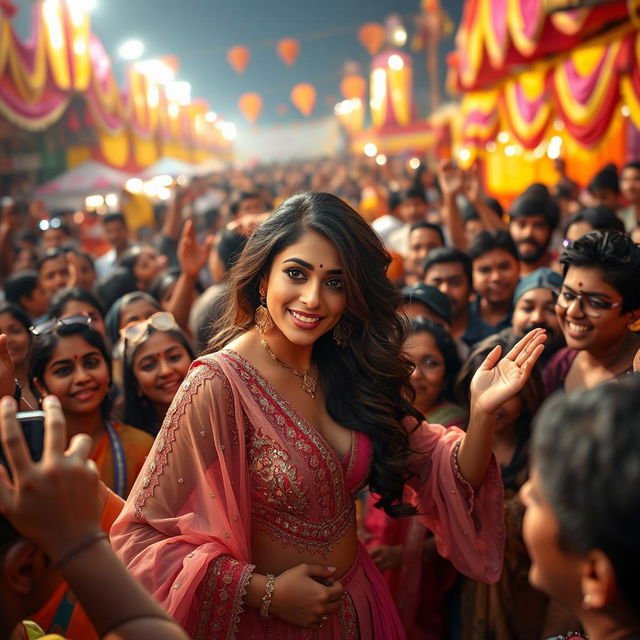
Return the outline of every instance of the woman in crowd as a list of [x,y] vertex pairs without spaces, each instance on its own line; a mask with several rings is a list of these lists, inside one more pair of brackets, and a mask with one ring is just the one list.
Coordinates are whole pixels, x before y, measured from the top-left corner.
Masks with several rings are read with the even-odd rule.
[[640,567],[640,548],[637,543],[640,514],[640,464],[640,385],[638,376],[630,376],[616,384],[608,383],[593,389],[556,397],[545,406],[536,421],[533,439],[533,468],[531,478],[522,491],[526,507],[523,529],[525,541],[531,557],[530,582],[569,609],[577,618],[590,640],[637,640],[640,636],[640,591],[637,586]]
[[634,355],[640,346],[640,337],[629,329],[640,316],[640,289],[637,284],[640,271],[640,249],[625,233],[597,230],[588,233],[570,245],[562,254],[560,260],[563,266],[563,282],[556,301],[556,311],[567,346],[556,353],[545,368],[544,379],[547,394],[559,389],[570,391],[582,388],[591,388],[605,381],[631,372]]
[[[572,621],[558,611],[557,605],[549,603],[548,598],[530,586],[528,580],[529,559],[522,537],[522,521],[524,509],[518,493],[528,477],[528,459],[531,423],[544,398],[540,371],[535,367],[529,379],[520,392],[497,409],[493,443],[493,450],[501,470],[505,501],[505,562],[500,580],[494,584],[485,584],[471,579],[465,580],[462,598],[462,640],[483,640],[489,637],[499,640],[537,640],[566,630]],[[469,386],[476,372],[491,351],[498,346],[504,351],[510,350],[518,342],[510,330],[505,331],[485,339],[476,346],[463,365],[456,387],[461,402],[467,407],[471,401]]]
[[28,353],[32,338],[29,330],[32,323],[22,308],[14,303],[0,303],[0,334],[5,334],[8,352],[13,366],[13,374],[16,380],[20,384],[22,396],[27,403],[34,409],[39,405],[31,387],[28,371]]
[[57,320],[53,320],[34,329],[34,338],[29,357],[29,373],[39,394],[43,397],[49,394],[57,396],[60,400],[67,424],[70,437],[78,433],[85,433],[91,436],[93,443],[92,458],[97,464],[102,481],[117,494],[123,497],[127,496],[141,468],[153,442],[151,436],[135,428],[111,420],[109,390],[111,383],[110,358],[101,335],[91,327],[91,319],[85,315],[78,315]]
[[135,291],[118,298],[108,311],[105,321],[109,338],[114,346],[118,342],[121,329],[130,323],[144,320],[162,309],[158,301],[152,296],[147,293],[140,291]]
[[230,275],[230,296],[226,314],[206,356],[196,362],[172,403],[145,468],[112,533],[112,543],[129,569],[195,637],[309,637],[312,629],[317,638],[401,638],[405,635],[388,591],[373,561],[357,542],[353,496],[366,483],[381,497],[377,505],[393,516],[418,514],[435,534],[439,550],[463,572],[488,582],[498,579],[501,569],[503,525],[500,478],[491,451],[495,411],[522,388],[543,348],[544,331],[532,331],[501,361],[498,348],[490,354],[474,379],[472,409],[467,433],[428,424],[406,398],[412,366],[402,352],[406,324],[397,311],[401,297],[384,275],[390,259],[374,231],[354,210],[330,193],[306,193],[289,199],[253,233]]
[[612,210],[607,207],[601,206],[597,206],[584,209],[572,215],[566,223],[564,232],[565,246],[575,241],[590,231],[611,229],[624,233],[625,229],[624,224],[620,218]]
[[51,319],[57,319],[79,315],[87,315],[91,320],[91,327],[99,333],[108,345],[109,343],[105,321],[103,307],[99,301],[93,294],[86,290],[79,287],[74,287],[59,291],[52,299],[49,311],[49,315]]
[[[439,639],[445,636],[445,594],[454,585],[457,573],[451,564],[437,553],[433,536],[416,517],[392,518],[373,506],[377,498],[370,494],[365,519],[367,546],[376,565],[383,572],[409,639]],[[466,411],[452,402],[454,395],[454,383],[461,365],[455,343],[443,326],[429,319],[418,317],[411,320],[411,332],[405,343],[405,352],[414,366],[410,381],[415,394],[413,405],[424,415],[427,422],[447,426],[464,424]]]
[[124,398],[124,419],[126,423],[143,430],[155,437],[161,425],[167,411],[192,362],[194,355],[186,335],[179,328],[172,314],[164,311],[157,312],[146,319],[128,324],[121,332],[124,343],[123,378]]
[[156,249],[149,245],[137,245],[127,250],[121,257],[118,264],[128,270],[133,276],[136,282],[136,285],[139,290],[146,290],[157,276],[164,270],[167,262],[165,256],[159,255]]
[[69,279],[69,270],[65,251],[62,249],[52,248],[47,250],[43,256],[39,260],[36,268],[39,282],[49,299],[56,293],[67,286]]

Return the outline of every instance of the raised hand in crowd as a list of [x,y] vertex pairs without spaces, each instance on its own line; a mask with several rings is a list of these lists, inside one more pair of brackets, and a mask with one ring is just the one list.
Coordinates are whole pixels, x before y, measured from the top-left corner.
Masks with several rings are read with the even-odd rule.
[[[60,571],[84,607],[100,636],[108,640],[140,640],[152,637],[164,640],[186,640],[186,634],[139,585],[113,553],[100,526],[101,503],[107,490],[100,482],[96,465],[89,457],[92,447],[91,437],[80,433],[72,439],[68,449],[64,417],[59,400],[49,395],[43,403],[45,414],[43,453],[40,462],[33,462],[16,416],[16,403],[11,397],[0,400],[0,437],[10,470],[0,465],[0,513],[23,537],[12,540],[4,558],[9,558],[12,548],[21,548],[25,566],[29,562],[31,584],[27,596],[20,589],[12,589],[12,582],[7,580],[3,588],[11,590],[12,611],[2,611],[4,638],[24,617],[36,612],[28,610],[32,592],[47,596],[46,591],[56,584],[55,573]],[[10,562],[6,559],[3,577],[17,561],[15,552]]]

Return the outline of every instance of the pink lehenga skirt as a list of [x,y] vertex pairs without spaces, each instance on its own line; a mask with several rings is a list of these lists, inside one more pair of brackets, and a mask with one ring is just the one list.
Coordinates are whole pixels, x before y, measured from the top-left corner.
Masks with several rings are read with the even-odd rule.
[[380,572],[371,559],[367,551],[362,544],[358,543],[356,558],[351,568],[340,580],[345,592],[341,607],[327,619],[322,628],[318,630],[309,630],[296,627],[274,617],[263,620],[259,617],[257,610],[246,607],[240,622],[237,637],[243,640],[259,639],[278,640],[404,640],[406,636],[389,590]]

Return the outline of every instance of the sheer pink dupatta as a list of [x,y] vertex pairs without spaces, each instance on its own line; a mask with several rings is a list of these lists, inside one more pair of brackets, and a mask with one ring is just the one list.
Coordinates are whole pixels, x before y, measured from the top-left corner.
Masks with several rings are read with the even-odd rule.
[[250,564],[250,510],[248,469],[245,450],[242,388],[231,383],[214,356],[208,356],[195,362],[173,401],[144,468],[137,480],[123,511],[111,530],[112,545],[129,569],[193,638],[221,638],[234,637],[242,613],[244,592],[254,566]]

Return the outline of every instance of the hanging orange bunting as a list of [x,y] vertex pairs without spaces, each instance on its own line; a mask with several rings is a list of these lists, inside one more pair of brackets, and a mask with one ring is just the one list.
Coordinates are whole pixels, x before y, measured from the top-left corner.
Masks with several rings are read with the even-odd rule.
[[359,99],[363,101],[366,89],[366,80],[360,75],[351,74],[344,77],[340,86],[342,94],[345,99]]
[[254,124],[261,113],[262,107],[262,99],[260,95],[256,93],[245,93],[238,99],[238,108],[250,124]]
[[248,48],[243,46],[234,46],[227,51],[227,59],[229,63],[236,72],[240,74],[244,73],[245,70],[250,59],[250,52]]
[[361,26],[358,32],[358,40],[367,50],[372,56],[379,52],[385,40],[385,30],[383,26],[377,23],[370,22]]
[[281,40],[277,44],[277,51],[279,56],[286,65],[290,67],[294,65],[300,50],[300,46],[298,41],[292,38],[286,38]]
[[301,113],[305,116],[309,116],[312,112],[314,108],[316,99],[316,90],[312,85],[305,83],[298,84],[292,89],[290,97],[292,102]]

